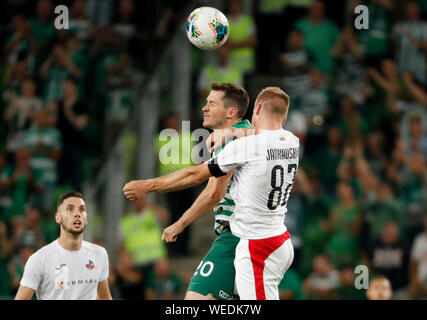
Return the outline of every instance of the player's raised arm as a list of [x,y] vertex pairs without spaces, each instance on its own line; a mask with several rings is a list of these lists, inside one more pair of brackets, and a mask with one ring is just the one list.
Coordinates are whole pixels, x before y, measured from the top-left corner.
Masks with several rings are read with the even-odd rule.
[[201,183],[206,180],[211,176],[207,163],[182,169],[174,172],[168,175],[152,179],[144,180],[135,180],[128,183],[124,186],[123,191],[126,197],[130,200],[135,200],[145,194],[152,192],[169,192],[188,188]]
[[177,237],[185,228],[208,212],[212,211],[217,204],[222,200],[225,195],[227,187],[230,181],[232,174],[231,170],[227,175],[219,178],[210,177],[208,184],[198,197],[191,207],[174,223],[163,230],[162,239],[166,242],[172,242],[176,241]]
[[15,298],[15,300],[28,300],[32,299],[33,295],[35,291],[32,289],[20,285],[16,295]]

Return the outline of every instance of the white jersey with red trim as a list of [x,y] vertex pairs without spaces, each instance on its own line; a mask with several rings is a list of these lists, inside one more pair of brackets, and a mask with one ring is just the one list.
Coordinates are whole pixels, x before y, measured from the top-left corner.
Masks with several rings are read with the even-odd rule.
[[287,230],[284,223],[286,207],[295,178],[298,165],[299,153],[299,139],[289,131],[282,129],[277,130],[265,130],[259,134],[242,138],[229,143],[218,156],[209,162],[209,169],[214,176],[221,176],[234,169],[234,181],[229,192],[237,205],[230,221],[231,233],[242,239],[260,239],[272,237],[282,234]]

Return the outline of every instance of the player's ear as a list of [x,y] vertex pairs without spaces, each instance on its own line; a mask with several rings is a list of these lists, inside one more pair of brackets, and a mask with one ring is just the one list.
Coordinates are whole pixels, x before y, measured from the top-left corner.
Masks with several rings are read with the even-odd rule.
[[284,118],[282,125],[282,126],[286,126],[285,125],[287,121],[287,114]]
[[261,105],[259,102],[256,106],[255,112],[257,116],[258,114],[259,116],[259,114],[261,111]]
[[237,118],[238,112],[238,108],[233,106],[228,109],[228,113],[227,115],[229,119]]
[[57,213],[56,211],[55,216],[55,221],[59,224],[60,224],[62,220],[61,221],[61,217],[58,211]]

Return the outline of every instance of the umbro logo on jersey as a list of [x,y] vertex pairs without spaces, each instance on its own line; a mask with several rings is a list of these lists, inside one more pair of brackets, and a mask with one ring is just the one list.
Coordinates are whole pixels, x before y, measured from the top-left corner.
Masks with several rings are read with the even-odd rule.
[[58,264],[60,265],[56,265],[53,267],[57,270],[58,270],[62,269],[65,265],[66,267],[66,264]]
[[94,265],[93,261],[89,260],[89,262],[90,263],[86,264],[86,269],[87,267],[90,271],[91,270],[95,268],[95,263]]

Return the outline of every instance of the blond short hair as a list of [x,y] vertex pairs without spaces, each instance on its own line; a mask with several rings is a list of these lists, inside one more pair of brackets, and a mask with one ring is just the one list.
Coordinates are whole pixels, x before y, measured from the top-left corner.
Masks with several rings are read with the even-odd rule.
[[278,87],[266,87],[257,96],[255,104],[257,105],[262,102],[262,107],[269,112],[276,113],[283,117],[287,115],[289,107],[290,99],[288,95],[283,90]]

